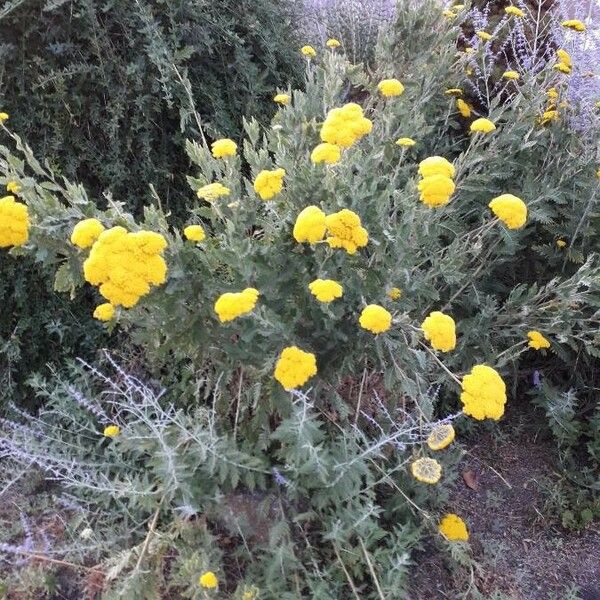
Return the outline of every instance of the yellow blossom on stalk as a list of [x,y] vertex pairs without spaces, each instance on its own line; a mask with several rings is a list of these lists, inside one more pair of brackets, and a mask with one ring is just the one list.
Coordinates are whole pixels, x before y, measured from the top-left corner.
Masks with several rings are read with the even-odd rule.
[[283,93],[281,93],[274,96],[273,101],[278,104],[285,105],[289,104],[290,100],[290,95]]
[[347,209],[342,210],[326,216],[325,222],[328,234],[326,241],[331,248],[343,248],[348,254],[352,254],[356,253],[357,249],[366,246],[368,242],[368,233],[366,229],[362,227],[360,217],[352,211]]
[[435,484],[440,480],[442,473],[442,467],[435,459],[427,458],[420,458],[411,463],[411,470],[412,474],[418,481],[429,484]]
[[456,100],[456,106],[458,110],[463,117],[468,118],[471,116],[471,108],[468,103],[463,100],[463,99],[460,98]]
[[492,35],[487,32],[483,31],[477,31],[476,34],[480,39],[484,41],[488,41],[492,39]]
[[489,207],[498,218],[510,229],[518,229],[524,226],[526,222],[528,212],[526,204],[519,198],[511,194],[504,194],[495,198],[489,203]]
[[108,321],[113,318],[115,313],[115,309],[113,305],[109,303],[103,303],[96,307],[93,314],[94,318],[101,321]]
[[277,381],[288,391],[302,386],[312,377],[317,374],[317,367],[316,358],[314,354],[302,350],[295,346],[291,346],[284,349],[281,353],[275,367],[274,376]]
[[572,67],[572,59],[570,55],[566,50],[562,49],[557,49],[556,54],[560,62],[564,64],[569,67]]
[[9,114],[5,112],[0,112],[0,123],[3,123],[9,119]]
[[558,120],[559,116],[558,111],[554,109],[550,109],[545,111],[540,119],[540,123],[544,125],[545,124]]
[[547,339],[538,331],[533,330],[528,332],[527,334],[529,341],[528,346],[533,349],[538,350],[549,348],[551,345],[550,341]]
[[410,147],[414,146],[417,142],[413,139],[408,137],[403,137],[396,140],[395,144],[402,147]]
[[300,50],[300,51],[305,57],[309,58],[313,58],[317,55],[316,51],[313,47],[309,45],[304,45]]
[[450,10],[449,9],[445,9],[442,13],[443,16],[449,19],[454,19],[456,16],[456,14]]
[[513,80],[518,80],[521,78],[520,77],[519,73],[513,70],[509,70],[504,72],[502,76],[504,79]]
[[423,322],[421,325],[426,340],[430,341],[433,348],[442,352],[448,352],[452,350],[456,347],[456,332],[455,323],[452,317],[439,311],[433,311]]
[[7,196],[0,199],[0,248],[25,245],[29,238],[29,229],[30,225],[28,207],[22,203],[16,202],[13,196]]
[[378,305],[372,304],[367,306],[363,309],[359,318],[359,323],[362,328],[376,334],[382,333],[387,331],[391,328],[392,316],[386,309]]
[[219,182],[215,182],[201,187],[197,190],[197,194],[198,198],[211,202],[221,197],[229,195],[231,190]]
[[204,229],[201,225],[190,225],[184,228],[184,235],[187,240],[195,242],[202,242],[206,237]]
[[371,132],[372,128],[372,122],[368,119],[364,117],[362,108],[357,103],[348,103],[342,107],[331,109],[328,113],[321,129],[320,136],[322,141],[337,145],[344,148],[350,147],[364,136]]
[[382,80],[378,85],[378,89],[381,94],[385,97],[393,97],[402,95],[404,91],[404,86],[398,79],[393,78]]
[[504,407],[506,403],[506,386],[500,375],[492,368],[486,365],[477,365],[472,368],[471,372],[463,377],[462,384],[461,402],[463,403],[463,412],[477,420],[483,420],[487,418],[499,420],[504,413]]
[[341,46],[341,42],[338,40],[334,38],[331,38],[327,40],[326,45],[328,48],[332,48],[333,49]]
[[427,444],[429,448],[435,451],[438,451],[443,449],[450,445],[455,439],[455,431],[453,426],[449,422],[444,424],[439,424],[433,428],[427,439]]
[[104,428],[103,435],[106,437],[113,438],[119,435],[120,433],[120,427],[116,425],[109,425]]
[[525,15],[524,11],[517,7],[513,6],[509,6],[505,8],[505,12],[506,14],[518,17],[524,17]]
[[397,300],[401,298],[402,294],[402,292],[400,288],[396,287],[392,287],[387,293],[388,297],[392,300]]
[[465,47],[464,49],[464,53],[467,54],[471,54],[475,52],[475,49],[471,47]]
[[17,181],[9,181],[6,186],[7,191],[13,194],[18,194],[21,190],[22,189],[20,185]]
[[463,93],[462,89],[458,88],[450,88],[445,90],[445,95],[461,96]]
[[565,74],[571,74],[573,68],[569,66],[564,63],[560,62],[553,66],[554,69],[559,71]]
[[216,141],[212,143],[211,148],[213,157],[218,158],[224,158],[230,156],[235,156],[237,151],[237,144],[232,140],[228,138],[223,138]]
[[86,249],[91,247],[105,229],[105,228],[100,221],[94,218],[89,218],[81,221],[76,224],[71,235],[70,241],[76,246],[82,249]]
[[423,178],[419,183],[418,187],[420,194],[420,200],[426,205],[434,208],[443,206],[447,204],[455,190],[455,185],[452,179],[443,175],[432,175]]
[[211,571],[205,571],[199,578],[199,585],[204,588],[209,589],[213,589],[217,588],[218,584],[218,579],[215,574]]
[[479,132],[485,134],[492,132],[496,129],[495,124],[490,120],[486,118],[479,118],[471,123],[470,130],[473,133]]
[[473,73],[473,68],[469,66],[468,66],[465,71],[467,76],[471,76]]
[[260,294],[255,288],[247,288],[240,292],[230,292],[222,294],[217,300],[214,305],[214,309],[218,316],[221,323],[227,322],[249,313],[254,309]]
[[282,191],[283,185],[283,179],[286,173],[286,172],[282,167],[274,170],[263,170],[258,173],[254,182],[254,190],[259,195],[262,200],[269,200]]
[[566,241],[562,239],[558,239],[556,242],[556,246],[560,249],[564,249],[567,245],[567,243]]
[[452,163],[440,156],[431,156],[420,162],[418,172],[421,177],[428,177],[434,175],[442,175],[449,178],[453,178],[455,175],[455,169]]
[[577,32],[582,32],[586,31],[586,25],[580,20],[573,19],[571,20],[562,21],[561,25],[565,28],[570,29]]
[[555,87],[551,87],[546,93],[546,94],[550,100],[556,100],[559,96],[559,94],[556,88]]
[[341,157],[341,150],[339,146],[325,142],[324,142],[317,145],[313,150],[310,157],[312,162],[316,164],[323,162],[327,164],[334,164],[340,161]]
[[469,537],[468,531],[465,523],[458,515],[450,513],[452,514],[447,514],[443,517],[438,526],[438,530],[448,541],[468,541]]
[[343,288],[337,281],[326,279],[327,280],[318,279],[311,282],[308,286],[311,292],[320,302],[327,303],[331,302],[334,300],[343,296]]
[[311,205],[300,212],[296,220],[293,231],[293,235],[296,241],[300,243],[306,242],[313,244],[323,239],[326,229],[326,215],[318,206]]

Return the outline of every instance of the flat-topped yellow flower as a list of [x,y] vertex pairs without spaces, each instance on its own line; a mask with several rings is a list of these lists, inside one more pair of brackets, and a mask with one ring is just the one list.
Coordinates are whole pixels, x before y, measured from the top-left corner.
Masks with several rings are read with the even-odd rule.
[[505,7],[505,13],[509,15],[519,17],[521,18],[525,16],[525,14],[523,10],[517,7],[513,6],[507,6],[509,7]]
[[421,329],[423,330],[425,339],[429,341],[434,349],[444,352],[448,352],[456,348],[456,328],[455,323],[452,317],[439,311],[434,311],[421,323]]
[[112,438],[117,437],[120,433],[120,427],[116,425],[112,424],[105,427],[103,431],[103,435],[106,437]]
[[566,20],[561,23],[562,27],[578,32],[583,32],[587,30],[586,25],[582,21],[575,19]]
[[355,103],[348,103],[341,107],[331,109],[328,113],[321,129],[320,136],[322,141],[337,145],[343,148],[349,148],[364,136],[371,132],[373,125],[371,121],[364,116],[362,107]]
[[449,178],[453,178],[455,175],[455,168],[451,162],[444,158],[439,156],[431,156],[420,162],[418,172],[421,177],[427,177],[435,175],[442,175]]
[[379,334],[387,331],[391,328],[392,316],[384,307],[374,304],[372,304],[367,306],[363,309],[359,318],[359,323],[362,328],[375,334]]
[[221,197],[228,196],[230,195],[231,190],[219,182],[215,182],[201,187],[197,190],[197,197],[206,201],[211,202]]
[[312,162],[316,164],[321,163],[334,164],[340,161],[341,157],[341,150],[339,146],[325,142],[324,142],[317,145],[313,150],[310,157]]
[[558,239],[556,242],[556,246],[560,249],[564,249],[567,245],[567,243],[566,241],[562,239]]
[[216,141],[212,143],[211,148],[212,153],[213,157],[218,158],[224,158],[230,156],[235,156],[237,152],[237,144],[232,140],[228,138],[223,138]]
[[198,242],[197,243],[202,241],[206,238],[206,234],[203,227],[200,225],[190,225],[184,228],[184,235],[188,241]]
[[496,216],[510,229],[518,229],[524,226],[527,220],[528,210],[526,204],[519,198],[511,194],[504,194],[495,198],[489,203],[489,207]]
[[324,238],[326,229],[326,215],[319,207],[312,205],[302,210],[299,214],[296,220],[293,231],[293,235],[296,241],[300,243],[309,243],[313,244],[319,242]]
[[378,89],[381,95],[385,97],[394,97],[402,95],[404,91],[404,86],[398,79],[393,78],[382,80],[378,85]]
[[458,515],[450,513],[445,515],[440,522],[438,526],[438,530],[448,541],[468,541],[469,537],[468,530],[466,524]]
[[388,297],[392,300],[396,300],[400,299],[402,295],[402,291],[400,288],[396,287],[392,287],[387,293]]
[[452,179],[443,175],[438,174],[425,177],[418,183],[418,187],[420,194],[420,200],[428,206],[435,208],[443,206],[449,203],[451,197],[455,190],[455,185]]
[[500,375],[492,368],[486,365],[477,365],[472,368],[471,372],[463,377],[462,384],[462,392],[460,398],[463,405],[463,412],[477,420],[491,419],[496,420],[500,419],[504,413],[504,409],[506,402],[506,386]]
[[427,444],[429,448],[435,451],[438,451],[443,449],[450,445],[455,439],[455,430],[451,423],[442,423],[434,427],[427,438]]
[[456,101],[456,106],[458,110],[463,117],[468,118],[471,116],[471,108],[469,104],[459,97]]
[[336,299],[343,297],[343,287],[336,281],[328,279],[317,279],[310,283],[309,286],[310,291],[314,297],[321,302],[325,303],[329,303]]
[[348,209],[343,209],[335,213],[326,216],[326,225],[328,236],[326,240],[331,248],[342,248],[349,254],[355,254],[358,248],[366,246],[368,242],[368,233],[366,229],[362,227],[359,215]]
[[568,75],[572,73],[572,67],[565,64],[565,63],[560,62],[552,67],[556,70],[564,74]]
[[413,139],[408,137],[403,137],[396,140],[395,144],[402,147],[410,147],[414,146],[417,142]]
[[534,330],[527,332],[528,342],[528,346],[533,349],[538,350],[549,348],[551,345],[550,341],[543,336],[539,331]]
[[218,579],[215,574],[211,571],[205,571],[199,578],[199,583],[201,587],[208,589],[213,589],[218,587]]
[[479,118],[471,123],[470,130],[473,133],[479,132],[485,134],[492,132],[497,129],[496,128],[495,124],[490,120],[486,118]]
[[0,248],[4,248],[12,246],[16,247],[24,245],[29,240],[29,229],[30,225],[28,207],[24,203],[16,202],[14,196],[7,196],[0,199]]
[[9,114],[5,112],[0,112],[0,123],[3,123],[9,119]]
[[538,121],[543,125],[559,120],[559,114],[557,110],[553,109],[549,109],[544,112]]
[[113,305],[109,303],[103,303],[96,307],[93,313],[93,317],[98,320],[105,322],[113,319],[115,313],[115,309]]
[[337,48],[341,46],[341,42],[335,38],[331,38],[326,41],[326,46],[329,48],[333,49]]
[[313,58],[317,55],[316,51],[313,46],[308,45],[304,45],[300,50],[301,54],[306,57],[309,58]]
[[492,39],[492,35],[487,32],[483,31],[477,31],[476,34],[482,41],[489,41]]
[[94,218],[89,218],[81,221],[76,224],[71,235],[70,241],[76,246],[82,249],[86,249],[91,247],[105,229],[105,228],[100,221]]
[[513,70],[508,70],[503,73],[502,78],[515,81],[520,79],[520,74],[517,72]]
[[253,185],[255,192],[259,195],[262,200],[269,200],[281,192],[283,188],[283,179],[286,173],[286,172],[282,167],[274,170],[263,170],[258,173]]
[[464,93],[463,92],[461,88],[450,88],[445,90],[445,95],[460,96]]
[[7,183],[6,187],[7,191],[11,193],[12,194],[18,194],[21,190],[22,189],[20,184],[16,181],[12,180]]
[[559,93],[556,87],[550,87],[546,93],[547,97],[551,100],[555,100],[559,98]]
[[288,105],[291,99],[290,94],[280,93],[274,96],[273,101],[281,105]]
[[570,67],[572,66],[572,59],[569,53],[565,50],[561,48],[556,51],[556,54],[559,61]]
[[435,484],[440,480],[442,473],[442,468],[437,460],[429,458],[420,458],[412,462],[411,467],[411,473],[418,481],[429,484]]
[[275,367],[274,376],[277,381],[288,391],[302,386],[312,377],[317,374],[317,367],[316,358],[314,354],[302,350],[296,346],[291,346],[284,349],[281,353]]
[[249,313],[254,309],[260,295],[257,289],[251,288],[247,288],[240,292],[230,292],[222,294],[217,300],[214,305],[214,309],[222,323],[230,321]]

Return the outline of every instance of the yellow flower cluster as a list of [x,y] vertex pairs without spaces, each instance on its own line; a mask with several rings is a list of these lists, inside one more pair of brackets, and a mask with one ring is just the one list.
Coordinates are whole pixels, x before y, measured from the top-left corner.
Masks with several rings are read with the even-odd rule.
[[489,33],[484,31],[477,31],[476,34],[481,40],[486,42],[491,40],[493,36]]
[[70,240],[74,245],[82,249],[86,249],[91,247],[105,229],[105,228],[100,221],[94,218],[88,218],[77,223],[74,228]]
[[450,541],[468,541],[469,537],[468,531],[465,523],[458,515],[450,513],[445,515],[440,522],[438,526],[438,530],[444,537]]
[[572,60],[570,54],[566,50],[562,49],[558,49],[556,53],[558,61],[554,68],[559,71],[566,74],[571,74],[572,70]]
[[206,237],[204,229],[201,225],[190,225],[184,228],[184,235],[187,240],[195,242],[202,242]]
[[397,145],[403,147],[410,147],[414,146],[417,142],[413,139],[408,137],[403,137],[398,139],[395,143]]
[[433,156],[427,158],[420,163],[419,168],[419,173],[422,178],[418,185],[421,201],[428,206],[433,207],[439,207],[447,204],[455,190],[455,185],[453,180],[455,173],[455,168],[449,161],[442,157],[438,156]]
[[283,179],[286,173],[282,167],[274,170],[263,170],[259,172],[254,181],[254,190],[259,195],[262,200],[270,200],[276,195],[280,193],[283,187]]
[[326,279],[327,280],[317,279],[309,284],[309,288],[311,292],[320,302],[327,303],[331,302],[334,300],[343,296],[343,288],[337,281]]
[[295,346],[291,346],[284,349],[281,353],[276,365],[274,375],[275,379],[288,391],[302,386],[312,377],[317,374],[317,369],[316,358],[314,354],[303,351]]
[[91,248],[90,253],[83,266],[86,281],[99,287],[100,294],[115,306],[121,305],[127,308],[133,307],[141,297],[150,292],[150,285],[160,285],[166,280],[167,267],[162,255],[167,245],[165,238],[160,234],[149,231],[128,232],[125,228],[118,226],[102,232]]
[[305,57],[309,58],[313,58],[317,55],[316,51],[313,47],[309,45],[306,45],[302,47],[300,51]]
[[452,317],[439,311],[434,311],[425,319],[421,325],[426,340],[430,341],[433,348],[442,352],[448,352],[452,350],[456,347],[456,336],[455,323]]
[[470,118],[472,110],[469,104],[462,99],[460,98],[456,100],[456,106],[461,115],[466,118]]
[[570,29],[577,32],[582,32],[586,31],[586,25],[582,21],[574,19],[569,20],[565,20],[560,24],[565,28]]
[[347,208],[326,216],[325,220],[327,231],[329,235],[326,240],[331,248],[343,248],[349,254],[355,254],[358,248],[366,246],[368,242],[368,233],[364,227],[362,227],[360,217],[355,213]]
[[564,249],[567,245],[567,243],[566,241],[562,239],[558,239],[556,242],[556,246],[560,249]]
[[117,437],[120,433],[120,427],[116,425],[109,425],[104,428],[103,435],[106,437],[112,438]]
[[9,114],[5,112],[0,112],[0,125],[9,119]]
[[293,235],[297,242],[304,243],[304,242],[313,244],[323,239],[326,229],[326,215],[318,206],[311,205],[302,210],[299,214],[296,220],[293,231]]
[[495,198],[489,203],[489,207],[498,218],[505,223],[509,229],[518,229],[524,226],[526,222],[528,212],[527,207],[521,199],[511,194],[504,194]]
[[205,571],[199,578],[199,583],[201,587],[208,589],[214,589],[218,587],[218,579],[214,572],[210,571]]
[[285,105],[289,104],[290,100],[290,96],[289,95],[284,93],[281,93],[274,96],[273,101],[281,105]]
[[357,103],[348,103],[342,107],[331,109],[327,115],[320,132],[321,140],[345,148],[350,147],[365,135],[371,132],[372,128],[372,122],[364,116],[362,108]]
[[327,164],[334,164],[340,161],[341,157],[341,150],[339,146],[325,142],[324,142],[317,145],[313,150],[310,157],[312,162],[316,164],[323,162]]
[[515,80],[515,81],[520,79],[520,74],[517,72],[513,70],[508,70],[503,73],[502,78],[510,80]]
[[470,373],[464,376],[462,383],[461,401],[463,405],[463,412],[468,415],[478,420],[483,420],[487,418],[498,420],[503,416],[506,399],[506,386],[500,375],[492,368],[486,365],[475,365]]
[[479,118],[471,123],[470,129],[471,133],[477,133],[477,132],[485,134],[493,132],[496,128],[495,124],[490,120],[486,118]]
[[388,297],[392,300],[397,300],[401,298],[402,294],[402,292],[400,288],[396,287],[392,287],[387,293]]
[[7,196],[0,199],[0,248],[25,245],[29,238],[29,228],[30,224],[29,219],[28,207],[24,204],[15,201],[14,196]]
[[442,467],[437,460],[429,458],[419,458],[411,463],[411,471],[414,477],[419,481],[424,483],[433,484],[437,483],[440,479],[442,474]]
[[211,148],[213,157],[218,158],[224,158],[230,156],[235,156],[237,151],[237,144],[232,140],[228,138],[223,138],[216,141],[212,143]]
[[382,333],[387,331],[391,328],[392,316],[384,307],[374,304],[366,306],[362,311],[359,319],[359,323],[362,328],[376,334]]
[[331,38],[327,40],[326,45],[329,48],[333,49],[341,46],[341,42],[335,38]]
[[96,307],[92,316],[96,319],[104,322],[109,321],[113,318],[115,313],[115,309],[113,305],[109,303],[103,303]]
[[513,6],[509,6],[505,8],[505,12],[506,14],[522,18],[522,17],[526,16],[525,15],[524,11],[517,7]]
[[7,183],[6,187],[7,191],[11,193],[12,194],[18,194],[21,190],[22,189],[20,184],[16,181],[12,180]]
[[538,331],[532,330],[534,331],[529,331],[527,335],[529,340],[528,345],[531,348],[537,350],[549,348],[551,345],[550,341],[547,339]]
[[258,300],[259,294],[258,290],[251,288],[247,288],[240,292],[234,293],[230,292],[222,294],[215,303],[214,309],[222,323],[233,320],[243,315],[247,314],[253,310]]
[[394,78],[382,80],[378,85],[378,90],[382,96],[387,97],[394,97],[402,95],[404,91],[404,85],[397,79]]
[[463,90],[460,88],[450,88],[445,90],[444,94],[450,96],[460,96],[463,94]]
[[228,196],[231,190],[219,182],[215,182],[201,187],[197,191],[197,197],[206,201],[211,202],[219,198],[219,197]]
[[445,448],[453,442],[455,438],[455,431],[453,425],[448,423],[449,424],[441,424],[434,427],[429,435],[427,439],[427,444],[431,450],[437,451]]

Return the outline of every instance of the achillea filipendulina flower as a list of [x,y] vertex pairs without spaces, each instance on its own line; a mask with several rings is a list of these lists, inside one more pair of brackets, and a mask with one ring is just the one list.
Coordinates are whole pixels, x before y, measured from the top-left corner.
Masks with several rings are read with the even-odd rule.
[[305,57],[309,58],[313,58],[317,55],[316,51],[313,47],[309,45],[304,45],[300,50],[300,51]]
[[566,241],[562,239],[558,239],[556,242],[556,246],[560,249],[564,249],[567,245],[567,243]]
[[195,242],[202,242],[206,237],[206,233],[201,225],[190,225],[184,228],[184,235],[187,240]]
[[572,67],[572,59],[570,55],[566,50],[562,49],[558,49],[556,52],[557,57],[560,63],[562,63],[568,67]]
[[526,222],[528,212],[527,207],[521,199],[511,194],[504,194],[495,198],[489,203],[489,207],[498,218],[510,229],[518,229],[524,226]]
[[455,169],[452,163],[451,163],[445,158],[438,156],[432,156],[423,160],[419,165],[419,169],[418,171],[420,176],[425,178],[434,175],[442,175],[449,178],[453,178],[455,175]]
[[394,78],[382,80],[378,85],[378,92],[385,97],[394,97],[402,95],[404,91],[404,85],[398,80]]
[[572,67],[569,66],[564,63],[560,62],[552,67],[556,70],[568,75],[572,73]]
[[442,352],[448,352],[452,350],[456,347],[456,332],[455,323],[452,317],[439,311],[433,311],[423,322],[421,325],[426,340],[430,341],[433,348]]
[[197,191],[198,198],[211,202],[221,197],[229,196],[231,190],[221,183],[217,182],[200,187]]
[[29,238],[29,229],[30,225],[28,207],[22,203],[16,202],[13,196],[7,196],[0,199],[0,248],[25,245]]
[[71,235],[70,241],[76,246],[82,249],[86,249],[91,247],[105,229],[105,228],[100,221],[94,218],[89,218],[81,221],[76,224]]
[[362,227],[360,217],[352,211],[347,209],[342,210],[326,216],[325,222],[328,235],[326,240],[331,248],[343,248],[348,254],[352,254],[356,253],[357,249],[366,246],[368,242],[368,233],[364,227]]
[[337,281],[326,279],[327,280],[318,279],[311,282],[308,286],[313,296],[314,296],[321,302],[328,303],[343,296],[343,288]]
[[400,299],[402,295],[402,291],[400,288],[396,287],[392,287],[387,293],[387,294],[390,299],[395,301]]
[[228,138],[223,138],[216,141],[212,143],[211,148],[213,157],[218,158],[224,158],[230,156],[235,156],[237,151],[237,144],[232,140]]
[[539,331],[534,330],[527,333],[529,341],[528,346],[533,349],[538,350],[549,348],[551,345],[550,341],[543,336]]
[[445,90],[445,95],[461,96],[463,94],[463,90],[460,88],[450,88]]
[[273,101],[281,105],[288,105],[291,99],[290,95],[283,93],[279,93],[274,96]]
[[364,117],[362,108],[357,103],[348,103],[342,107],[331,109],[328,113],[321,129],[320,135],[322,141],[337,145],[344,148],[348,148],[372,131],[372,122],[368,119]]
[[553,109],[550,109],[545,111],[540,119],[540,123],[544,125],[557,120],[559,119],[559,114],[557,110]]
[[341,42],[335,38],[331,38],[327,40],[326,45],[329,48],[334,49],[341,46]]
[[9,114],[5,112],[0,112],[0,123],[3,123],[9,119]]
[[509,6],[505,8],[505,12],[506,14],[518,17],[524,17],[525,15],[524,11],[517,7],[513,6]]
[[412,474],[418,481],[429,484],[435,484],[440,480],[442,473],[442,467],[435,459],[427,458],[420,458],[411,463],[411,470]]
[[222,323],[230,321],[249,313],[253,310],[257,302],[259,295],[258,290],[251,288],[247,288],[240,292],[230,292],[222,294],[217,300],[214,305],[214,309]]
[[103,431],[103,435],[106,437],[112,438],[117,437],[120,433],[120,427],[116,425],[109,425],[105,427]]
[[282,191],[283,185],[283,179],[286,173],[282,167],[274,170],[263,170],[258,173],[253,185],[255,192],[259,195],[262,200],[269,200]]
[[455,432],[454,427],[449,423],[444,424],[440,424],[434,427],[427,438],[427,444],[429,448],[435,451],[438,451],[443,449],[450,445],[455,439]]
[[554,100],[558,99],[559,95],[559,93],[556,87],[550,87],[546,93],[546,94],[550,100]]
[[396,140],[395,144],[402,147],[410,147],[414,146],[417,142],[413,139],[408,137],[403,137]]
[[463,377],[462,384],[461,402],[463,403],[463,412],[477,420],[483,420],[487,418],[499,420],[504,413],[504,407],[506,403],[506,386],[500,375],[492,368],[486,365],[477,365],[472,368],[471,372]]
[[296,241],[300,243],[309,243],[313,244],[322,240],[325,234],[326,228],[326,215],[319,207],[312,205],[302,210],[299,214],[296,220],[293,231],[293,235]]
[[452,19],[456,18],[457,15],[452,11],[448,9],[446,9],[442,11],[442,15],[446,18],[448,19]]
[[199,585],[204,588],[209,589],[214,589],[218,587],[218,579],[216,575],[211,571],[205,571],[199,578]]
[[94,311],[93,316],[96,319],[102,321],[108,321],[113,318],[115,313],[115,309],[113,305],[109,303],[104,303],[97,306]]
[[12,194],[17,194],[22,190],[21,186],[18,182],[13,180],[14,181],[9,181],[6,186],[7,191],[11,193]]
[[486,118],[479,118],[472,122],[469,130],[473,133],[478,132],[485,134],[492,132],[496,129],[495,124],[490,120]]
[[359,318],[359,323],[362,328],[376,334],[382,333],[387,331],[391,328],[392,316],[384,307],[374,304],[372,304],[367,306],[363,309]]
[[336,164],[341,158],[341,150],[339,146],[325,142],[324,142],[317,145],[313,150],[310,157],[312,162],[316,164],[323,162],[327,164]]
[[492,39],[492,35],[487,32],[483,31],[477,31],[476,34],[482,41],[489,41]]
[[446,514],[439,523],[438,530],[448,541],[468,541],[469,537],[468,531],[465,523],[457,514]]
[[455,184],[451,178],[438,174],[425,177],[419,182],[418,187],[420,194],[420,200],[429,207],[441,207],[449,203],[451,197],[455,190]]
[[509,70],[504,72],[502,76],[504,79],[513,80],[518,80],[521,78],[520,77],[519,73],[513,70]]
[[577,32],[582,32],[586,31],[586,25],[582,21],[574,19],[569,20],[565,20],[560,24],[565,28],[570,29]]
[[317,367],[316,358],[314,354],[302,350],[295,346],[291,346],[284,349],[280,355],[275,368],[274,375],[275,379],[288,391],[302,386],[312,377],[317,374]]
[[456,100],[456,106],[458,110],[463,117],[468,118],[471,116],[471,108],[468,103],[463,100],[463,99],[460,98]]

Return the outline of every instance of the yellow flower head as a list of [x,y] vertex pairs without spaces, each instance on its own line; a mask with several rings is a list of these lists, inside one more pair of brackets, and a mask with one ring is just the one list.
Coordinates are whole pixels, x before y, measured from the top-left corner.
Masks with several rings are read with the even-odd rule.
[[6,186],[7,191],[13,194],[18,194],[21,190],[22,189],[20,184],[16,181],[9,181]]
[[334,164],[340,161],[341,157],[341,150],[339,146],[325,142],[324,142],[317,145],[313,150],[310,157],[312,162],[316,164],[323,162],[327,164]]
[[503,416],[506,399],[506,386],[500,375],[492,368],[486,365],[477,365],[472,368],[471,372],[463,377],[462,384],[461,402],[463,403],[463,412],[477,420],[483,420],[487,418],[498,420]]
[[281,192],[283,188],[283,179],[286,173],[282,167],[274,170],[263,170],[258,173],[254,182],[254,190],[259,195],[262,200],[269,200]]
[[293,235],[296,241],[300,243],[309,243],[313,244],[323,239],[326,229],[326,215],[319,207],[312,205],[301,211],[296,220],[293,231]]
[[343,296],[343,287],[337,282],[333,280],[316,279],[308,285],[311,292],[320,302],[327,303],[331,302],[334,300]]
[[528,213],[526,204],[519,198],[511,194],[504,194],[495,198],[489,203],[489,207],[498,218],[510,229],[518,229],[524,226],[526,222]]
[[300,51],[305,57],[309,58],[313,58],[317,55],[316,51],[313,47],[309,45],[304,45],[300,50]]
[[509,6],[505,8],[505,12],[506,14],[518,17],[524,17],[525,15],[524,11],[517,7],[513,6]]
[[317,369],[316,358],[314,354],[303,351],[295,346],[291,346],[284,349],[281,353],[276,365],[274,375],[275,379],[288,391],[302,386],[312,377],[317,374]]
[[109,321],[113,318],[115,313],[115,309],[113,305],[109,303],[103,303],[96,307],[93,314],[94,318],[101,321]]
[[419,481],[424,483],[433,484],[437,483],[440,479],[442,474],[442,467],[435,459],[427,458],[419,458],[412,462],[411,467],[412,475]]
[[554,87],[551,87],[546,93],[546,94],[550,100],[556,100],[559,96],[558,90]]
[[449,178],[454,178],[455,174],[455,169],[452,163],[451,163],[445,158],[438,156],[433,156],[425,159],[420,163],[418,172],[421,177],[427,177],[435,175],[442,175]]
[[528,332],[527,334],[529,341],[528,346],[533,349],[538,350],[549,348],[551,345],[550,341],[547,339],[538,331],[533,330]]
[[393,97],[402,95],[404,91],[404,85],[398,80],[394,78],[382,80],[378,85],[378,89],[381,94],[385,97]]
[[560,62],[552,67],[556,70],[557,70],[562,73],[569,75],[572,71],[572,67],[564,63]]
[[326,216],[325,222],[328,235],[326,240],[331,248],[343,248],[348,254],[352,254],[356,253],[357,249],[366,246],[368,242],[368,233],[364,227],[362,227],[360,217],[352,211],[347,209],[342,210]]
[[460,96],[464,93],[463,92],[461,88],[450,88],[445,90],[445,95]]
[[204,588],[209,589],[213,589],[217,588],[218,584],[218,579],[216,575],[211,571],[205,571],[199,578],[199,585]]
[[562,49],[558,49],[556,52],[557,57],[559,61],[560,62],[569,67],[573,66],[572,65],[572,59],[570,55],[566,50]]
[[456,106],[458,110],[463,117],[468,118],[471,116],[471,108],[468,103],[464,101],[464,100],[460,98],[456,100]]
[[327,40],[326,45],[328,48],[332,48],[333,49],[341,46],[341,42],[338,40],[334,38],[331,38]]
[[187,240],[195,242],[202,242],[206,237],[205,231],[201,225],[190,225],[184,228],[184,235]]
[[520,77],[519,73],[513,70],[508,70],[503,73],[502,77],[505,79],[511,80],[515,80],[515,81],[520,79]]
[[448,9],[446,9],[442,11],[442,15],[448,19],[454,19],[456,16],[456,14],[452,11]]
[[222,294],[217,300],[214,305],[214,309],[222,323],[230,321],[249,313],[254,309],[260,294],[255,288],[247,288],[240,292],[234,293],[230,292]]
[[559,115],[557,110],[553,109],[550,109],[545,111],[540,119],[540,123],[543,125],[555,121],[559,119]]
[[274,96],[273,101],[281,105],[288,105],[291,99],[290,95],[283,93],[281,93]]
[[372,130],[372,122],[368,119],[364,117],[362,108],[357,103],[348,103],[342,107],[331,109],[328,113],[321,129],[320,135],[322,141],[337,145],[343,148],[347,148],[351,146]]
[[395,144],[402,147],[410,147],[414,146],[417,142],[413,139],[408,137],[403,137],[396,140]]
[[71,235],[70,241],[76,246],[82,249],[86,249],[91,247],[105,229],[105,228],[100,221],[94,218],[88,218],[77,223],[75,226]]
[[106,437],[112,438],[117,437],[120,433],[120,427],[116,425],[108,425],[108,426],[104,428],[103,435]]
[[363,309],[359,318],[359,323],[362,328],[376,334],[382,333],[387,331],[391,328],[392,316],[384,307],[374,304],[372,304],[367,306]]
[[25,245],[29,238],[29,229],[30,225],[28,207],[22,203],[16,202],[13,196],[7,196],[0,199],[0,248]]
[[445,424],[439,424],[433,428],[427,439],[427,444],[431,450],[437,451],[445,448],[453,442],[455,438],[455,431],[453,426],[449,423]]
[[441,312],[437,311],[433,311],[423,322],[421,325],[426,340],[430,341],[433,348],[442,352],[448,352],[452,350],[456,347],[456,332],[455,323],[452,317]]
[[235,156],[237,152],[237,144],[232,140],[228,138],[220,139],[212,143],[211,148],[213,157],[218,158],[224,158],[230,156]]
[[471,123],[470,130],[472,133],[479,132],[486,134],[491,132],[495,130],[496,128],[495,124],[487,118],[479,118]]
[[3,123],[9,119],[9,114],[5,112],[0,112],[0,123]]
[[586,25],[580,20],[573,19],[571,20],[562,21],[561,25],[565,28],[570,29],[577,32],[582,32],[586,31]]
[[230,195],[230,189],[218,182],[201,186],[197,191],[198,198],[211,202],[221,197]]
[[567,243],[566,241],[562,239],[558,239],[556,242],[556,246],[560,249],[564,249],[567,245]]
[[425,177],[419,182],[418,187],[420,194],[420,200],[429,207],[441,207],[449,203],[451,197],[455,190],[455,185],[452,179],[443,175],[438,174]]
[[476,34],[482,41],[488,41],[492,39],[492,35],[487,32],[483,31],[477,31]]
[[402,291],[400,288],[396,287],[392,287],[387,293],[387,294],[390,299],[395,301],[400,299],[402,295]]
[[468,541],[469,537],[468,531],[465,523],[457,514],[446,514],[439,523],[438,530],[448,541]]

